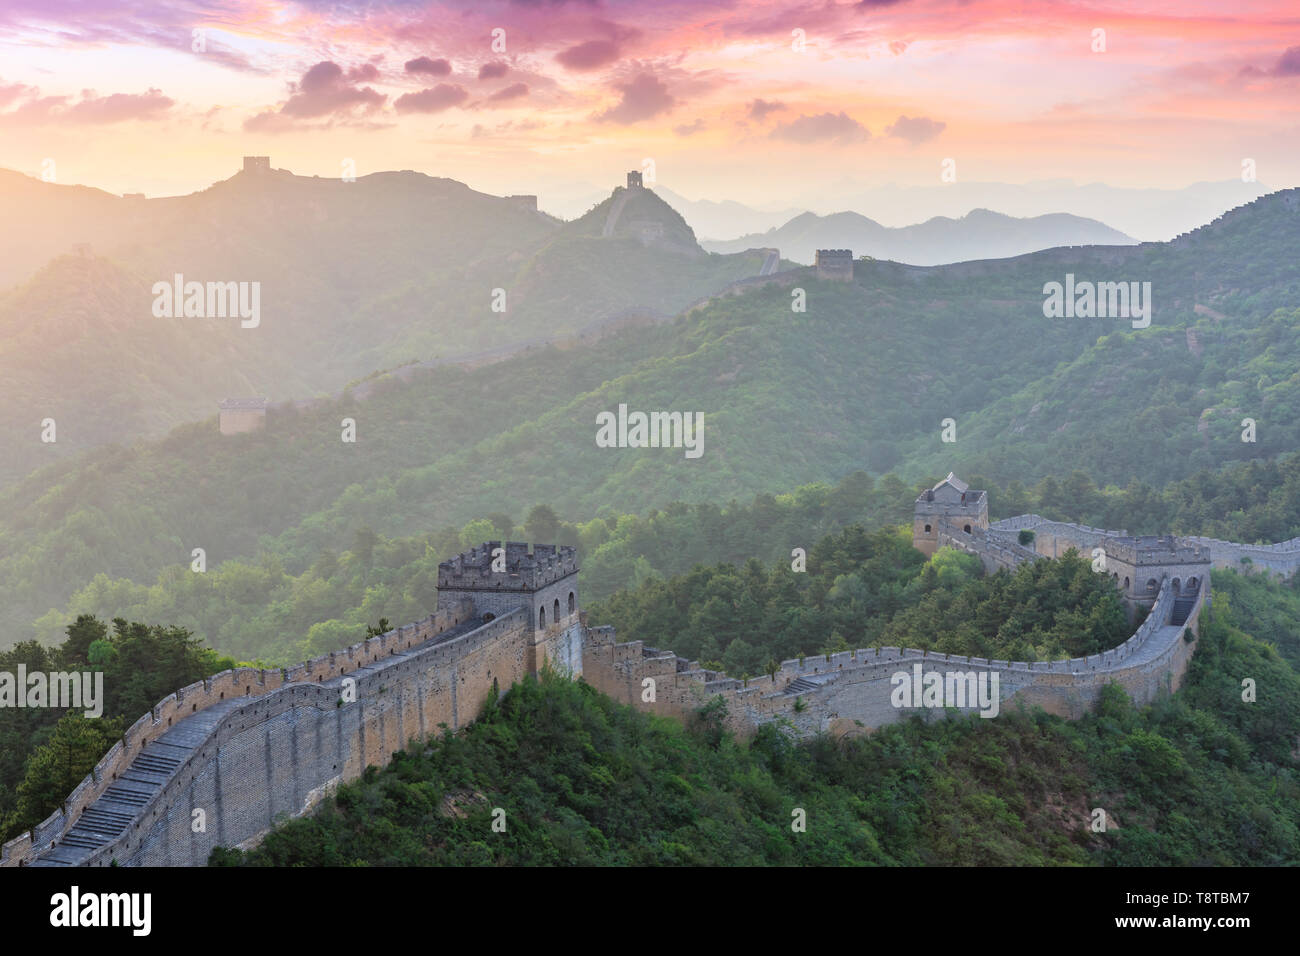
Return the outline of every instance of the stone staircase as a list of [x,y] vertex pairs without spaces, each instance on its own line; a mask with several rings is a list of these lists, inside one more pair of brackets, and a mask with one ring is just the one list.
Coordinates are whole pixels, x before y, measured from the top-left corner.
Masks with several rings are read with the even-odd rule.
[[801,676],[791,682],[787,687],[785,692],[788,694],[806,694],[820,689],[822,685],[818,683]]
[[31,866],[43,867],[76,865],[96,850],[120,836],[196,747],[201,746],[211,729],[232,709],[243,702],[235,698],[215,704],[179,722],[138,754],[127,769],[86,809],[53,848],[46,850]]

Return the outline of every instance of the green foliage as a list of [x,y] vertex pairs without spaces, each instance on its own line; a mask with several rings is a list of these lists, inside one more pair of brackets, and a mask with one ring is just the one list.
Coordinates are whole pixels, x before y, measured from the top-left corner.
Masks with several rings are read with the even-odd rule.
[[57,648],[46,648],[34,642],[23,642],[8,651],[0,651],[0,671],[16,672],[21,663],[29,672],[73,671],[103,673],[102,717],[86,719],[80,710],[65,711],[54,708],[0,708],[0,842],[41,821],[60,805],[129,725],[174,690],[236,665],[234,661],[204,647],[184,628],[152,626],[116,618],[111,627],[94,617],[83,615],[67,627],[67,640]]
[[699,567],[666,581],[653,581],[587,607],[591,623],[613,624],[622,640],[641,640],[702,661],[722,646],[721,668],[734,678],[766,673],[765,662],[815,653],[826,654],[867,646],[907,647],[999,659],[1044,660],[1083,656],[1121,644],[1131,633],[1120,598],[1109,581],[1072,552],[1058,560],[1034,563],[983,577],[978,558],[944,547],[928,561],[912,546],[907,532],[891,529],[873,532],[854,526],[821,539],[810,552],[807,573],[793,573],[785,562],[766,570],[757,560],[736,566]]

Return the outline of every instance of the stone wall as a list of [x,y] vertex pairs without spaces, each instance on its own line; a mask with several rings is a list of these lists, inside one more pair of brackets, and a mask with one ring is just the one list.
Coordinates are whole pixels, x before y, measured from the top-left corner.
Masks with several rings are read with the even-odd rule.
[[760,725],[781,718],[799,735],[863,733],[918,713],[942,716],[946,711],[894,707],[892,676],[921,664],[922,672],[997,672],[1000,685],[1000,709],[1020,703],[1071,719],[1079,719],[1094,705],[1104,685],[1117,683],[1141,706],[1179,687],[1196,643],[1183,640],[1185,629],[1195,636],[1208,588],[1202,588],[1184,626],[1168,624],[1176,596],[1167,581],[1149,617],[1123,645],[1099,654],[1063,661],[1041,662],[1000,661],[888,647],[871,648],[783,662],[775,674],[739,681],[638,641],[617,644],[612,627],[590,628],[584,655],[584,680],[614,699],[647,712],[687,720],[715,698],[726,702],[726,725],[739,736],[751,736]]
[[[524,608],[482,624],[470,603],[464,602],[421,621],[282,671],[243,669],[224,672],[169,695],[135,723],[56,813],[30,832],[4,845],[0,865],[31,862],[57,842],[91,804],[148,748],[187,718],[220,713],[220,717],[122,835],[79,861],[83,865],[133,864],[184,865],[203,863],[213,846],[255,841],[276,819],[301,814],[340,782],[357,778],[369,764],[382,765],[413,738],[424,739],[444,725],[454,731],[475,718],[490,696],[532,672],[535,630]],[[550,629],[555,647],[572,650],[575,626]],[[207,819],[206,834],[191,834],[191,813],[203,808]],[[356,701],[343,703],[344,677],[355,681]]]

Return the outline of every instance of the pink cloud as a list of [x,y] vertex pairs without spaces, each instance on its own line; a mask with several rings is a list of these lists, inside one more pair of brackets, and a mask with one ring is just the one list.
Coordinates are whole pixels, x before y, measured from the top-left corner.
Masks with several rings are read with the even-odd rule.
[[507,75],[509,71],[509,67],[505,62],[497,61],[483,64],[479,70],[478,77],[480,80],[501,78]]
[[556,55],[556,60],[562,65],[571,70],[580,71],[597,69],[617,61],[621,55],[619,44],[612,40],[590,40],[569,48]]
[[796,143],[807,144],[818,142],[832,142],[840,145],[863,142],[869,139],[871,134],[862,124],[841,111],[837,113],[828,112],[815,115],[802,115],[790,122],[777,126],[770,134],[772,138]]
[[447,59],[441,58],[434,60],[424,55],[404,63],[405,72],[417,75],[448,76],[451,72],[451,64]]
[[527,96],[529,92],[529,86],[525,83],[520,82],[512,84],[497,91],[487,98],[487,103],[492,104],[514,100]]
[[433,88],[427,88],[415,93],[404,94],[396,100],[395,107],[399,113],[429,113],[438,112],[461,104],[470,97],[468,91],[456,84],[448,84],[442,83]]
[[923,117],[917,117],[911,118],[901,114],[894,123],[885,129],[886,135],[903,139],[914,145],[928,141],[938,136],[946,127],[946,123]]
[[650,73],[641,73],[628,83],[615,85],[622,95],[620,103],[593,118],[599,122],[612,122],[622,125],[638,122],[669,111],[679,102],[672,96],[663,82]]

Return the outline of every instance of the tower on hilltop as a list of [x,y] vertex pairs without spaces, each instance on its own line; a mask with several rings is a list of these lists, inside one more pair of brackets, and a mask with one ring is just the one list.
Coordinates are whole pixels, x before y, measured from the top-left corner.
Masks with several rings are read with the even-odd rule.
[[987,495],[984,490],[974,490],[950,472],[947,477],[916,498],[914,513],[913,545],[928,556],[933,556],[937,550],[941,522],[949,521],[968,534],[975,527],[988,530],[988,508]]
[[243,171],[247,173],[270,172],[270,161],[268,156],[245,156],[243,159]]
[[627,172],[627,179],[626,184],[628,189],[638,189],[643,188],[643,178],[641,172],[636,170]]
[[820,249],[816,251],[815,265],[817,278],[839,281],[852,281],[854,273],[852,251],[848,249]]
[[219,430],[222,435],[229,435],[256,431],[265,427],[268,402],[266,398],[226,398],[219,403]]
[[570,546],[534,544],[530,553],[528,543],[488,541],[439,564],[437,609],[451,608],[465,598],[473,602],[476,613],[488,621],[522,609],[528,616],[532,636],[530,668],[536,673],[546,659],[572,672],[581,673],[581,640],[573,631],[579,620],[576,549]]

